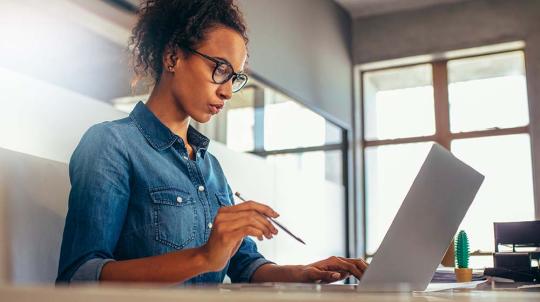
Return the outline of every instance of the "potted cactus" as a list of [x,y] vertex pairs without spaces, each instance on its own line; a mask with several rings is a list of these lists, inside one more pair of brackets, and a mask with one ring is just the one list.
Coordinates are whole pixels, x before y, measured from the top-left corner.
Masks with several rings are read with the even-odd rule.
[[469,244],[467,235],[465,231],[461,230],[458,234],[457,238],[455,242],[455,255],[457,267],[455,268],[456,282],[468,282],[472,280],[472,269],[468,267],[469,261]]

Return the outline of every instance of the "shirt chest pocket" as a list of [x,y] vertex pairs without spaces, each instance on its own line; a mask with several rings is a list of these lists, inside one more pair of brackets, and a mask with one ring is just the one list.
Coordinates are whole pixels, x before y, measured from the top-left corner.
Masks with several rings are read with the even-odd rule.
[[155,239],[159,242],[167,245],[176,249],[182,249],[191,243],[195,238],[197,229],[197,220],[201,217],[198,217],[195,200],[188,192],[175,188],[157,188],[150,190],[150,194],[153,205],[153,222],[155,229]]
[[214,219],[217,214],[217,211],[222,207],[232,206],[233,204],[233,198],[232,194],[226,193],[214,193],[211,197],[211,208],[212,220]]

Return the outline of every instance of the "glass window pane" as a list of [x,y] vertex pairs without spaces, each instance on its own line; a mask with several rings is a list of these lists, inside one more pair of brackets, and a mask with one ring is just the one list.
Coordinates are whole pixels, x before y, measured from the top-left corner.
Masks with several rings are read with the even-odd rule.
[[267,160],[272,163],[289,169],[292,168],[301,170],[319,179],[333,182],[339,185],[343,185],[342,176],[343,163],[342,158],[342,150],[336,150],[334,151],[318,151],[299,153],[291,153],[267,156]]
[[278,150],[338,144],[342,144],[342,128],[330,122],[320,115],[310,110],[294,100],[270,88],[264,87],[258,84],[251,84],[233,95],[232,99],[228,102],[221,113],[212,117],[208,123],[200,124],[192,119],[192,124],[200,131],[211,139],[225,144],[231,149],[244,152],[263,148],[255,145],[264,140],[264,150]]
[[372,147],[365,148],[366,182],[366,226],[367,234],[366,243],[367,253],[371,254],[375,253],[383,239],[399,208],[427,155],[432,145],[431,141],[424,143],[418,143]]
[[525,77],[524,54],[521,51],[471,58],[448,61],[449,89],[450,117],[451,131],[458,132],[480,130],[497,127],[502,128],[514,127],[527,125],[529,120],[528,115],[526,83]]
[[268,156],[267,159],[269,162],[273,163],[277,166],[282,166],[288,168],[295,168],[302,171],[321,179],[325,179],[324,152],[320,151],[315,152],[283,154]]
[[363,78],[364,102],[364,118],[365,136],[366,140],[388,139],[404,137],[433,135],[435,131],[434,102],[432,79],[432,68],[430,64],[369,72],[364,73]]
[[254,150],[254,108],[252,107],[232,109],[227,110],[227,146],[233,150],[242,151],[250,151]]
[[[231,149],[239,151],[250,151],[254,150],[255,139],[254,135],[255,117],[254,108],[256,91],[261,88],[254,85],[244,88],[233,95],[232,99],[227,102],[223,112],[212,117],[213,120],[221,119],[225,119],[226,125],[226,134],[225,141],[218,136],[210,137],[214,139],[226,144]],[[217,128],[222,125],[215,125]]]
[[290,149],[294,148],[325,145],[326,119],[287,97],[279,93],[266,93],[265,98],[264,131],[264,146],[266,150]]
[[342,142],[342,128],[333,124],[330,122],[326,121],[325,138],[325,144],[341,144]]
[[491,255],[483,255],[481,256],[471,256],[469,260],[469,267],[474,269],[481,268],[493,267],[494,266],[493,261],[493,256]]
[[471,250],[494,251],[493,222],[534,220],[534,208],[531,163],[530,142],[528,134],[512,135],[456,140],[452,142],[452,152],[458,157],[484,175],[485,179],[477,195],[465,217],[460,227],[468,233]]
[[340,150],[335,150],[333,151],[328,151],[324,152],[325,154],[325,170],[326,180],[333,182],[337,184],[343,184],[343,152]]

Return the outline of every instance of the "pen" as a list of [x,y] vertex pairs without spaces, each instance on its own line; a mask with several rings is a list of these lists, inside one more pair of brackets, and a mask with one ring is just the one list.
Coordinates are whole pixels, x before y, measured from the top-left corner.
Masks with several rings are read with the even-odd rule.
[[[293,234],[283,225],[271,217],[267,217],[270,221],[280,228],[295,239],[305,245],[307,244],[301,239]],[[246,201],[241,195],[238,191],[234,194],[241,200],[245,202]]]

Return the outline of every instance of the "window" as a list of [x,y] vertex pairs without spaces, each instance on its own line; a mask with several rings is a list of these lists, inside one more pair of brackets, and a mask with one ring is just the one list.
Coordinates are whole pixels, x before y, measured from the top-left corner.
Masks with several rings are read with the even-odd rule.
[[496,136],[462,139],[452,141],[452,151],[457,156],[485,175],[484,182],[462,223],[461,228],[466,230],[472,242],[471,250],[490,251],[494,250],[493,222],[534,220],[534,207],[531,164],[530,143],[528,134],[517,134],[511,135]]
[[448,61],[450,124],[452,133],[499,128],[506,128],[528,125],[528,115],[524,63],[524,52],[512,52],[500,54]]
[[213,117],[211,121],[205,124],[194,123],[199,130],[212,139],[225,144],[231,149],[243,152],[249,152],[264,157],[269,161],[283,167],[290,165],[309,172],[313,175],[318,175],[320,179],[333,182],[341,186],[346,182],[343,176],[345,164],[343,151],[346,143],[343,139],[345,130],[291,98],[254,80],[250,80],[250,84],[234,95],[232,99],[227,102],[223,112]]
[[[296,102],[277,92],[266,104],[265,109],[264,150],[273,150],[297,148],[324,145],[326,130],[326,120],[321,116],[315,113]],[[293,121],[299,121],[298,125],[294,125]],[[284,121],[292,121],[289,123]]]
[[[228,102],[223,110],[226,110],[226,140],[221,142],[226,143],[229,148],[239,151],[250,151],[255,149],[255,139],[255,111],[257,110],[254,106],[254,100],[257,87],[252,86],[244,88],[235,94],[233,100]],[[221,118],[221,116],[219,115],[213,118]]]
[[400,205],[422,164],[432,143],[436,142],[448,148],[456,155],[486,176],[485,180],[460,227],[469,233],[472,254],[471,267],[483,267],[492,266],[493,238],[493,222],[534,220],[534,207],[527,95],[523,51],[513,51],[502,53],[442,61],[405,67],[366,71],[362,73],[364,129],[366,256],[371,256],[376,252]]
[[368,234],[366,244],[367,254],[373,255],[382,241],[407,192],[429,151],[431,144],[427,142],[376,146],[365,148],[366,183],[365,187],[367,200],[370,201],[366,205],[366,215],[368,230]]
[[435,133],[435,126],[433,88],[431,77],[432,69],[430,64],[371,72],[364,75],[364,94],[365,138],[371,140],[390,139],[403,137],[431,135]]

